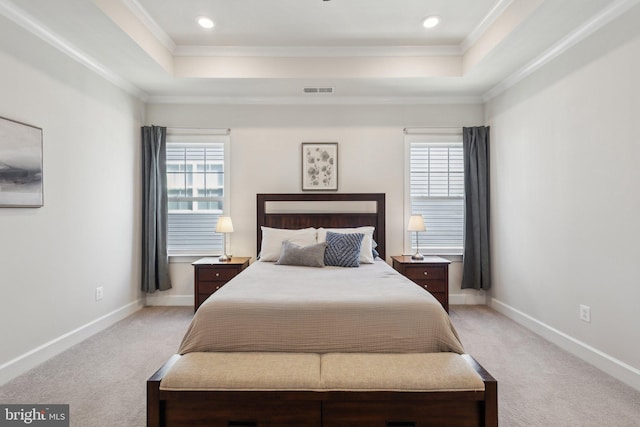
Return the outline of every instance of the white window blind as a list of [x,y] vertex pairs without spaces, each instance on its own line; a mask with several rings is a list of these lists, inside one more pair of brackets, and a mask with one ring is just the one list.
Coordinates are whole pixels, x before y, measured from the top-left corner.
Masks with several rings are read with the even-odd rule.
[[[443,254],[461,254],[464,242],[464,174],[462,142],[410,142],[410,175],[409,180],[411,214],[422,214],[424,219],[427,230],[419,235],[420,250],[426,253]],[[416,238],[415,233],[411,233],[411,250],[416,251]]]
[[175,143],[169,135],[167,146],[167,185],[168,207],[168,255],[211,255],[223,253],[223,234],[214,232],[218,217],[225,212],[226,204],[225,154],[226,142],[201,142],[197,140],[206,138],[188,138]]

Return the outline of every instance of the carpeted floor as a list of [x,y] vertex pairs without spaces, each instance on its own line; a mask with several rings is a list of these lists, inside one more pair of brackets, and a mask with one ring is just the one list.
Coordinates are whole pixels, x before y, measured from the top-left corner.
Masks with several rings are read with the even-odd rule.
[[8,383],[0,388],[0,403],[70,404],[70,425],[76,427],[129,427],[146,425],[146,380],[175,352],[193,314],[193,307],[147,307],[137,312],[108,329],[97,334]]
[[[565,352],[503,316],[484,306],[452,306],[451,316],[466,349],[498,380],[500,426],[587,426],[592,427],[608,426],[625,427],[640,426],[640,393]],[[70,403],[71,427],[144,426],[146,420],[145,381],[175,351],[192,316],[192,309],[188,307],[148,307],[8,383],[0,388],[0,403]]]
[[499,408],[500,426],[524,426],[640,427],[640,392],[615,379],[526,329],[502,315],[484,306],[453,306],[451,317],[466,350],[498,380]]

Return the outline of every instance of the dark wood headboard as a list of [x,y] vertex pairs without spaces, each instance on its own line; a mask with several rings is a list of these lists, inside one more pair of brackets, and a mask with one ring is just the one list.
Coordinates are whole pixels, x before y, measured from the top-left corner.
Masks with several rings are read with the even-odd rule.
[[[259,255],[262,238],[261,226],[289,229],[297,229],[309,227],[342,228],[364,226],[375,226],[374,239],[378,245],[376,249],[383,260],[386,256],[385,223],[385,193],[293,193],[291,194],[257,194],[257,251]],[[349,208],[347,212],[311,213],[306,210],[302,212],[267,212],[267,202],[304,202],[329,202],[375,202],[375,211],[368,210],[364,212],[354,211]]]

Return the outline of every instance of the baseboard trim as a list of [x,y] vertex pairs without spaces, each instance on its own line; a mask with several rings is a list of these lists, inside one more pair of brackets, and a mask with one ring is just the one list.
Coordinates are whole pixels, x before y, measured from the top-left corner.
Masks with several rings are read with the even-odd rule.
[[126,305],[73,330],[1,365],[0,366],[0,385],[2,385],[53,357],[68,349],[95,334],[111,326],[134,313],[144,306],[142,300],[138,299]]
[[150,306],[193,306],[194,302],[194,295],[163,295],[147,294],[146,297],[145,305]]
[[571,336],[548,325],[536,319],[517,309],[494,298],[490,298],[490,307],[574,355],[591,364],[617,379],[640,391],[640,370]]

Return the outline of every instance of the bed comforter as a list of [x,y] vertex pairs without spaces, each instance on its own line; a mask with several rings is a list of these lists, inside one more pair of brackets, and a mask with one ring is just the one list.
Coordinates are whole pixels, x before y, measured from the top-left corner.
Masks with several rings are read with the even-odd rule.
[[202,304],[196,313],[184,337],[179,350],[180,354],[195,352],[245,352],[378,353],[421,353],[446,352],[465,353],[448,315],[433,296],[394,270],[381,259],[371,264],[362,264],[356,268],[325,267],[319,268],[278,265],[267,262],[256,262],[225,285]]

